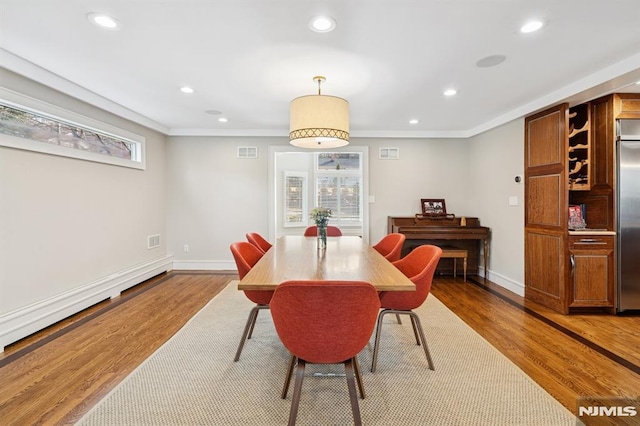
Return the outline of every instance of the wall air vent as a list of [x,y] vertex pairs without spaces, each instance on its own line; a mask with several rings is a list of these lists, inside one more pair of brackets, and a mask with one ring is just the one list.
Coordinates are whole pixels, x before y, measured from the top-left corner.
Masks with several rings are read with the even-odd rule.
[[238,147],[237,150],[237,158],[242,159],[257,159],[258,157],[258,148],[256,147]]
[[157,235],[151,235],[147,237],[147,248],[150,249],[156,248],[160,246],[160,234],[155,234]]
[[381,147],[379,150],[379,159],[391,160],[395,160],[399,159],[399,148],[395,147]]

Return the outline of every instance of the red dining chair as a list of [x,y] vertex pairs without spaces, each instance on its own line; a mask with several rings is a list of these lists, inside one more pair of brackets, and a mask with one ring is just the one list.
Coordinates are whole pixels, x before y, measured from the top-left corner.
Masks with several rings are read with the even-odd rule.
[[[328,225],[327,228],[327,236],[330,237],[336,237],[341,236],[343,235],[341,229],[338,227],[330,225]],[[306,228],[304,234],[302,234],[306,237],[317,236],[317,227],[318,226],[314,225]]]
[[365,397],[360,371],[357,360],[357,355],[367,344],[372,334],[380,304],[377,292],[374,286],[368,283],[359,281],[289,281],[280,284],[275,291],[270,305],[273,319],[277,333],[285,347],[290,351],[291,357],[288,373],[283,387],[282,398],[285,399],[294,367],[297,360],[296,376],[288,425],[295,425],[300,398],[306,363],[323,364],[331,364],[344,363],[354,421],[355,425],[361,425],[361,420],[354,379],[354,375],[357,380],[361,397]]
[[379,295],[382,309],[378,317],[374,348],[373,359],[371,371],[375,373],[378,356],[383,319],[386,314],[406,315],[410,316],[417,345],[422,344],[430,369],[434,371],[434,366],[423,331],[419,317],[413,310],[421,306],[429,295],[435,270],[443,251],[439,247],[432,245],[423,245],[416,248],[403,258],[393,263],[397,268],[415,284],[417,290],[410,292],[383,292]]
[[[244,290],[244,293],[247,298],[256,304],[251,310],[240,341],[234,360],[235,363],[239,360],[245,341],[251,338],[258,314],[260,309],[269,309],[269,304],[274,292],[270,290]],[[238,274],[241,280],[260,259],[264,253],[249,242],[236,242],[230,246],[238,271]]]
[[381,239],[373,248],[381,254],[388,260],[391,262],[394,262],[400,259],[402,250],[406,237],[404,234],[398,233],[390,233]]
[[264,253],[269,250],[273,245],[258,233],[247,233],[246,236],[247,240],[256,247],[260,249]]

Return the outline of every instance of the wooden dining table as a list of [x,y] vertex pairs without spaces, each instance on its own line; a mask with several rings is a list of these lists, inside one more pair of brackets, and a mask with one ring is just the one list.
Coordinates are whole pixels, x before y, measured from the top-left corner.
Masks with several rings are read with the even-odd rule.
[[326,249],[318,250],[316,237],[292,236],[281,236],[245,276],[238,284],[238,290],[275,290],[280,283],[291,280],[322,280],[363,281],[371,283],[379,291],[415,291],[415,285],[401,272],[360,237],[354,236],[328,237]]

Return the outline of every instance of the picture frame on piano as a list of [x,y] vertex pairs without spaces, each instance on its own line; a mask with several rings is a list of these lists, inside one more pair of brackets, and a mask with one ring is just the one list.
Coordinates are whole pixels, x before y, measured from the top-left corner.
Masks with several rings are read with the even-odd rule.
[[425,216],[447,216],[446,209],[446,204],[444,199],[421,199],[422,213]]

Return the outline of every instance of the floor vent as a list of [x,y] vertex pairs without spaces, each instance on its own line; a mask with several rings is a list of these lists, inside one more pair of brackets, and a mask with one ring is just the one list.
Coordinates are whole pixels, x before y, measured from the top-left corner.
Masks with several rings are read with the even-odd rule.
[[157,235],[152,235],[148,236],[147,244],[147,248],[150,249],[156,248],[160,246],[160,234],[155,234]]
[[237,150],[237,158],[242,159],[257,159],[258,157],[258,148],[256,147],[238,147]]
[[379,150],[379,159],[385,159],[392,160],[399,159],[399,148],[395,147],[381,147]]

